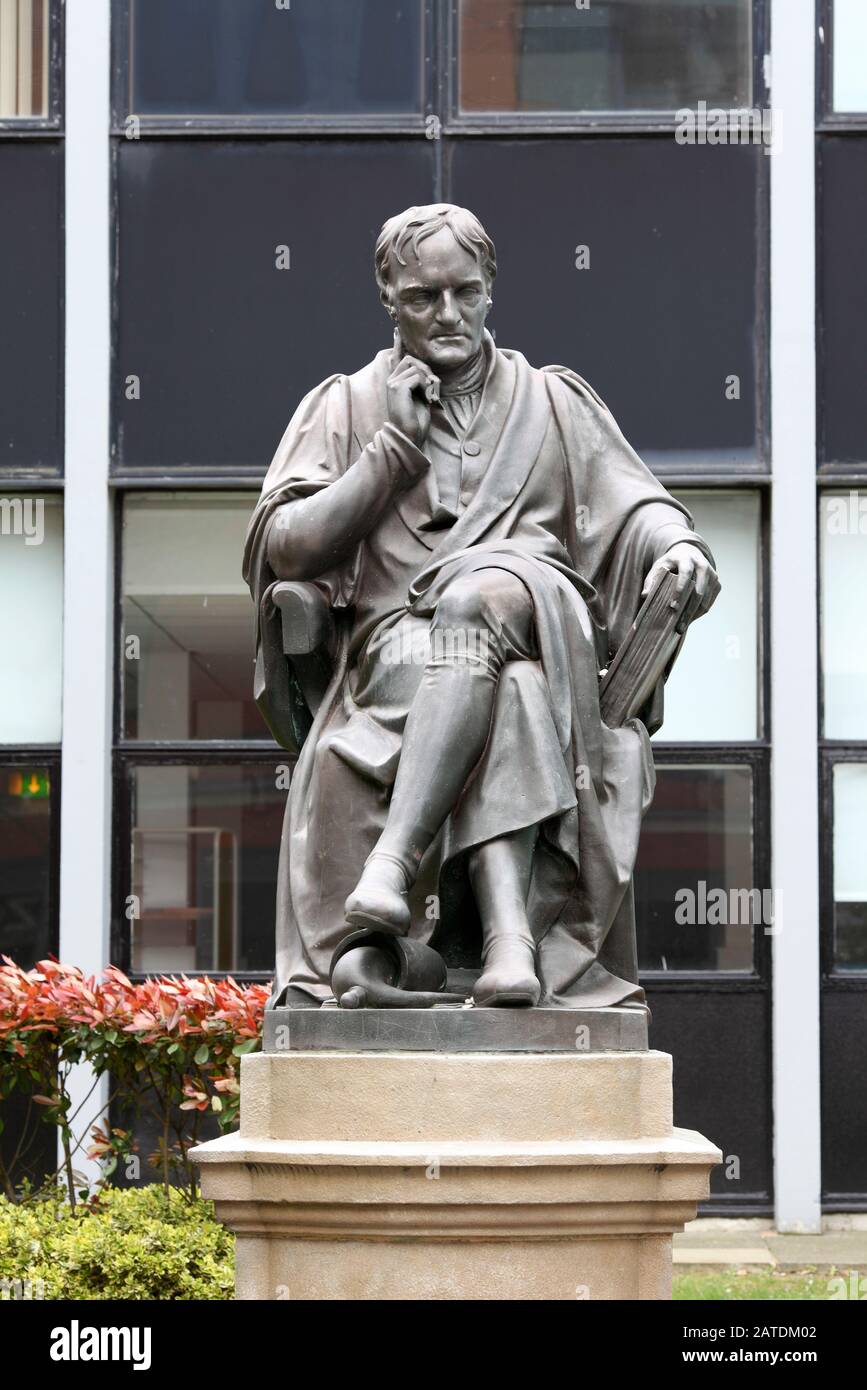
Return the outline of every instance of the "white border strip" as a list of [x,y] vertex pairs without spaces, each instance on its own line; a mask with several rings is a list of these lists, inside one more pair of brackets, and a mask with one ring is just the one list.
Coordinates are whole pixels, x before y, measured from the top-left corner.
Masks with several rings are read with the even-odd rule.
[[782,891],[783,925],[773,940],[773,1055],[775,1196],[777,1229],[819,1231],[821,1190],[819,876],[816,542],[815,191],[815,0],[772,0],[772,84],[774,111],[782,115],[782,138],[771,157],[771,346],[773,481],[771,544],[772,859],[774,887]]
[[[66,0],[65,228],[66,244],[65,305],[65,547],[60,879],[60,958],[97,973],[108,961],[110,919],[112,678],[112,514],[108,489],[111,325],[110,304],[110,0]],[[75,1079],[75,1104],[83,1098],[93,1079],[87,1069]],[[88,1128],[93,1111],[90,1106],[79,1118]]]

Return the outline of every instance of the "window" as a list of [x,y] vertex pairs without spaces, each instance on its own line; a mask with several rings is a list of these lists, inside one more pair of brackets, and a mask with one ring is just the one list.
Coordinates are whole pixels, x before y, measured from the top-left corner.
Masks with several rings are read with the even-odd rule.
[[424,63],[422,3],[412,0],[241,0],[128,0],[128,110],[139,115],[237,117],[288,115],[367,115],[381,116],[421,112]]
[[249,592],[239,573],[245,533],[254,500],[250,495],[162,494],[128,496],[124,509],[123,536],[123,737],[149,741],[262,738],[266,732],[253,700],[254,618]]
[[867,972],[867,859],[864,852],[864,834],[867,823],[867,762],[837,763],[833,770],[833,841],[834,965],[837,971]]
[[757,493],[716,492],[678,492],[678,499],[690,509],[697,532],[710,544],[724,586],[711,612],[692,625],[665,689],[665,722],[657,737],[665,741],[748,741],[760,737],[759,670],[760,562],[760,499]]
[[730,109],[751,105],[752,17],[750,0],[711,0],[706,4],[686,0],[528,0],[459,0],[459,75],[460,109],[465,112],[666,112],[704,100],[710,105]]
[[326,151],[315,141],[297,139],[283,142],[119,141],[119,332],[116,342],[115,469],[126,473],[182,470],[213,476],[224,472],[263,475],[292,413],[305,393],[336,370],[356,371],[391,342],[391,325],[379,301],[373,274],[374,239],[384,218],[410,204],[433,199],[433,141],[332,141]]
[[146,973],[270,971],[273,967],[275,877],[287,784],[278,771],[279,756],[264,765],[209,763],[201,765],[133,766],[130,770],[130,807],[131,969]]
[[853,130],[844,134],[826,135],[820,138],[821,192],[819,223],[820,272],[819,395],[821,409],[820,464],[867,466],[867,417],[863,405],[863,364],[867,357],[867,266],[863,252],[863,230],[867,216],[867,133]]
[[867,739],[867,613],[863,600],[867,583],[867,492],[852,491],[824,494],[820,504],[822,624],[822,656],[824,696],[824,733],[826,738],[856,740]]
[[48,0],[0,0],[0,119],[39,117],[48,115],[49,95],[49,13]]
[[272,968],[276,869],[289,774],[288,756],[274,744],[253,700],[254,612],[240,572],[246,526],[255,502],[255,493],[153,491],[127,494],[122,504],[119,647],[121,668],[116,803],[121,848],[116,863],[117,920],[124,928],[115,941],[113,956],[134,972],[266,972]]
[[47,761],[30,760],[24,755],[3,753],[0,757],[0,954],[6,954],[25,970],[56,949],[56,885],[59,758]]
[[867,70],[865,66],[865,53],[867,49],[867,9],[862,0],[833,0],[833,109],[838,112],[867,113]]
[[57,140],[0,138],[0,187],[3,191],[4,216],[0,217],[0,296],[4,330],[0,335],[0,475],[37,476],[62,472],[63,377],[62,373],[63,253],[62,223],[63,147]]
[[640,969],[644,972],[695,971],[745,972],[753,970],[754,930],[774,930],[775,903],[768,892],[757,891],[753,837],[754,772],[750,766],[677,765],[658,764],[656,795],[644,823],[635,877]]
[[28,745],[60,742],[61,731],[63,583],[63,531],[62,502],[58,496],[0,495],[0,649],[4,653],[0,668],[0,744]]
[[627,437],[652,467],[680,472],[756,470],[764,453],[756,382],[764,379],[755,328],[761,311],[755,288],[759,186],[767,161],[759,149],[679,146],[671,137],[608,138],[464,139],[451,152],[452,199],[476,211],[496,239],[499,264],[491,321],[501,347],[517,346],[535,366],[553,362],[569,365],[588,379],[612,410]]

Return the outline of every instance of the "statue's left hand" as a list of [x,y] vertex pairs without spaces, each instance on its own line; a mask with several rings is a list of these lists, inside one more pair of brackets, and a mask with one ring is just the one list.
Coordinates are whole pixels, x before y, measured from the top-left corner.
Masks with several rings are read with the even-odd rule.
[[700,617],[710,609],[720,592],[721,584],[715,569],[700,549],[688,543],[679,543],[672,547],[655,562],[648,573],[641,596],[650,594],[664,571],[678,574],[677,593],[681,593],[691,579],[695,582],[696,604],[692,619]]

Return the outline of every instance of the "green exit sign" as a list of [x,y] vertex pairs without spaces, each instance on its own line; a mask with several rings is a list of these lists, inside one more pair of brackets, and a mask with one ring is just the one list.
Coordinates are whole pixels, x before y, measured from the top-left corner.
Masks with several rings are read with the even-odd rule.
[[8,792],[10,796],[25,799],[47,799],[50,795],[50,782],[47,773],[43,770],[20,769],[10,773],[8,780]]

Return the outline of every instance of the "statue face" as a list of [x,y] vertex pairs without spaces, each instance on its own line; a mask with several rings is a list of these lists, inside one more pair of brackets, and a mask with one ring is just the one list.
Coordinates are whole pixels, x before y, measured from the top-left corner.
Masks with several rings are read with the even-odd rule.
[[406,266],[393,265],[391,277],[391,302],[396,311],[396,321],[406,352],[420,359],[436,371],[453,371],[468,361],[480,349],[487,310],[488,291],[478,259],[458,245],[449,228],[445,227],[420,243],[418,262],[410,257]]

